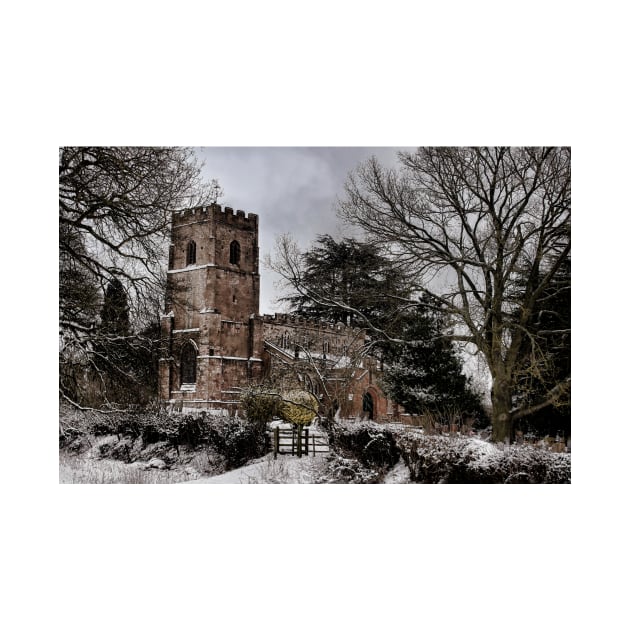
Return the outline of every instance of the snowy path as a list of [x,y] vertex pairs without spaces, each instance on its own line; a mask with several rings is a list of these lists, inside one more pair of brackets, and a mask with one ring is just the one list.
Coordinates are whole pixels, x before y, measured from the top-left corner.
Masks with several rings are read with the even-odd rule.
[[[327,469],[328,462],[325,456],[299,458],[294,456],[281,455],[274,461],[272,453],[264,457],[256,460],[243,467],[212,477],[205,477],[184,483],[197,484],[304,484],[315,483]],[[404,463],[400,460],[388,473],[382,483],[389,484],[402,484],[409,483],[409,471]]]
[[279,484],[302,484],[313,483],[319,471],[325,469],[326,463],[323,457],[305,457],[300,458],[292,456],[281,455],[274,461],[273,454],[269,454],[242,467],[213,477],[205,477],[185,483],[200,484],[264,484],[268,483]]

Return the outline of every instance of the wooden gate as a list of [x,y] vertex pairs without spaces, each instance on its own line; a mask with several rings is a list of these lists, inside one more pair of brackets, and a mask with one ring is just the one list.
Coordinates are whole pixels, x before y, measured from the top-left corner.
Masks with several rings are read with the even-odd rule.
[[[267,441],[268,451],[273,451],[275,459],[278,453],[285,454],[298,455],[298,449],[297,430],[294,428],[284,428],[277,427],[267,431]],[[302,434],[302,455],[310,456],[308,455],[316,456],[317,453],[323,453],[330,451],[327,434],[318,432],[309,432],[309,428],[304,428]]]

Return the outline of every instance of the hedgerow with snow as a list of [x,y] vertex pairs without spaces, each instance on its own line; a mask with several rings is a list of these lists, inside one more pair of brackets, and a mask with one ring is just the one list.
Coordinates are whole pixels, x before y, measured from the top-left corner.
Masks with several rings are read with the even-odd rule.
[[397,441],[406,464],[409,469],[412,481],[424,483],[571,483],[571,463],[570,454],[554,453],[526,445],[496,446],[477,439],[454,437],[413,435],[401,435]]
[[571,456],[567,453],[555,453],[531,446],[523,445],[504,446],[492,444],[476,438],[453,436],[425,435],[418,431],[386,428],[373,422],[362,422],[349,425],[335,425],[332,442],[336,448],[351,452],[361,463],[389,468],[401,457],[410,471],[410,481],[420,483],[545,483],[562,484],[571,482]]
[[60,446],[80,451],[84,436],[112,435],[114,439],[111,447],[107,446],[101,455],[131,462],[143,452],[143,457],[151,444],[163,444],[179,451],[180,446],[203,449],[210,449],[224,458],[227,469],[235,468],[264,454],[265,448],[264,429],[242,418],[213,415],[205,412],[170,414],[164,411],[130,413],[121,411],[107,414],[64,409],[60,415]]
[[392,432],[373,422],[361,422],[345,426],[338,423],[332,425],[329,434],[330,443],[335,449],[355,456],[362,465],[385,470],[389,469],[399,461],[400,451]]

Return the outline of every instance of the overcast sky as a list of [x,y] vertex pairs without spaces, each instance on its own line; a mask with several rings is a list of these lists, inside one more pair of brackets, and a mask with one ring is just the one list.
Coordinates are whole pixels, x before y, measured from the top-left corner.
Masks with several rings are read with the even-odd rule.
[[276,301],[279,296],[274,284],[278,278],[262,264],[265,255],[272,253],[276,237],[283,233],[290,233],[303,249],[308,247],[318,234],[330,234],[337,239],[344,236],[344,227],[335,214],[335,201],[343,195],[343,186],[349,172],[374,154],[383,165],[394,166],[399,148],[379,147],[286,147],[233,147],[227,148],[206,147],[198,149],[201,160],[205,162],[204,175],[209,179],[217,178],[225,194],[218,200],[221,205],[259,214],[259,233],[261,285],[260,313],[272,313],[283,309]]

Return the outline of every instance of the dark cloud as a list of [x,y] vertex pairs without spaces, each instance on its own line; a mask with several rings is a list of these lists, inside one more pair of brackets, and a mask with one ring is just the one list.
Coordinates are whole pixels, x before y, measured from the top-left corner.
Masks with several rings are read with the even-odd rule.
[[[205,147],[199,149],[199,155],[205,163],[204,172],[207,178],[218,178],[225,195],[219,200],[222,205],[257,213],[260,218],[260,259],[272,252],[276,237],[283,233],[290,233],[303,248],[308,247],[318,234],[329,233],[336,237],[343,236],[344,229],[335,213],[335,201],[343,195],[343,186],[349,173],[374,154],[384,165],[394,166],[399,148],[379,147]],[[272,312],[278,308],[275,302],[278,296],[274,284],[274,274],[261,267],[261,312]]]

